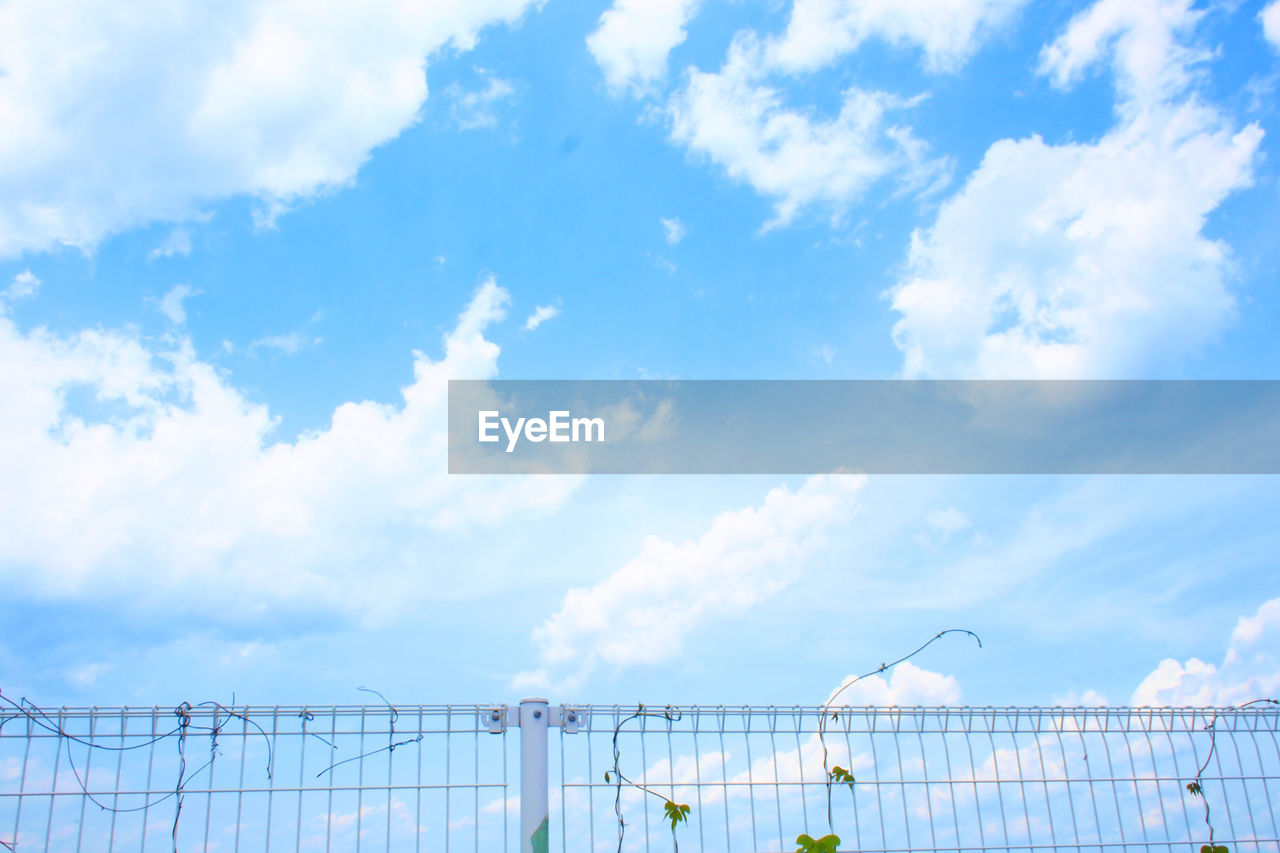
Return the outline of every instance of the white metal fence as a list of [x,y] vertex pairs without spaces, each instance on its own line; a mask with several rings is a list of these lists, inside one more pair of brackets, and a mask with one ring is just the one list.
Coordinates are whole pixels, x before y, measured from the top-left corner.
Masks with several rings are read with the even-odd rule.
[[[742,851],[796,850],[798,836],[837,834],[841,851],[1197,851],[1211,839],[1235,852],[1280,850],[1280,716],[1274,706],[1239,710],[1119,708],[855,708],[765,707],[555,706],[529,699],[518,706],[223,707],[215,704],[171,709],[13,707],[0,710],[0,851],[522,851]],[[673,831],[666,802],[690,807]],[[836,766],[853,778],[830,776]]]

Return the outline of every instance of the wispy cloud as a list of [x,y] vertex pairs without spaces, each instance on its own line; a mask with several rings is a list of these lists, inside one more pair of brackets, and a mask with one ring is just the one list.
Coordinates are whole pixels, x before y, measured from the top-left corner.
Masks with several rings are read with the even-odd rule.
[[484,81],[482,88],[467,91],[455,82],[445,89],[445,94],[451,99],[450,112],[455,123],[460,129],[465,130],[494,127],[498,121],[496,108],[499,103],[512,99],[515,94],[515,88],[510,82],[480,69],[479,73]]
[[561,312],[559,308],[554,306],[538,306],[527,318],[524,324],[523,328],[528,331],[536,329],[545,322],[559,315]]
[[670,245],[675,245],[681,242],[686,235],[687,231],[686,227],[678,217],[661,218],[660,222],[662,226],[666,242]]
[[185,323],[186,315],[184,304],[185,300],[200,293],[187,284],[181,284],[173,287],[159,300],[158,305],[160,311],[174,324],[181,325]]
[[192,241],[190,233],[186,228],[178,227],[170,231],[164,240],[148,254],[148,259],[152,260],[177,256],[186,256],[190,254],[192,247]]
[[28,269],[20,272],[15,275],[7,289],[3,292],[3,296],[10,302],[14,302],[32,297],[38,292],[42,282]]

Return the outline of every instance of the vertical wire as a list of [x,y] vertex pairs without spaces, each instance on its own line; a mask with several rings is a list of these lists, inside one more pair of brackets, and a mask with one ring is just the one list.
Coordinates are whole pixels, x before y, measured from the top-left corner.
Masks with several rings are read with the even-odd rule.
[[774,706],[770,706],[769,729],[770,747],[772,758],[775,794],[775,802],[777,813],[778,842],[780,848],[783,843],[781,789],[781,783],[778,765],[778,755],[776,743],[777,711]]
[[[92,760],[94,751],[92,747],[94,740],[96,724],[96,708],[89,711],[88,742],[91,746],[86,749],[86,759],[84,777],[82,783],[83,789],[86,793],[80,799],[80,812],[77,829],[76,850],[82,850],[86,807],[89,797],[87,792],[92,790],[90,781]],[[68,741],[67,746],[69,761],[71,760],[71,741]]]
[[565,789],[566,774],[565,765],[565,738],[563,726],[564,722],[564,712],[562,707],[560,715],[561,724],[557,729],[557,738],[560,749],[560,799],[561,815],[560,828],[562,853],[567,850],[567,843],[568,831]]
[[594,834],[594,825],[595,813],[594,804],[595,776],[592,745],[594,740],[591,736],[593,732],[590,724],[594,717],[588,710],[580,709],[578,713],[587,715],[585,726],[581,718],[582,733],[586,739],[585,744],[587,767],[588,828],[589,848],[592,853],[596,850]]
[[869,727],[870,731],[869,738],[875,777],[874,785],[881,840],[881,846],[887,849],[889,846],[884,819],[884,811],[882,793],[882,775],[876,747],[876,738],[879,715],[877,709],[869,709],[867,712],[870,723]]
[[157,740],[157,708],[151,708],[151,735],[148,750],[148,765],[142,814],[141,851],[145,852],[148,823],[147,817],[149,812],[152,789],[152,779],[154,764],[155,745]]
[[[1034,738],[1046,809],[1046,815],[1049,827],[1051,844],[1053,849],[1057,849],[1056,825],[1054,820],[1052,803],[1050,798],[1049,789],[1048,769],[1044,757],[1042,738],[1044,731],[1043,709],[1038,709]],[[1064,758],[1064,765],[1063,770],[1064,778],[1068,777]]]
[[804,712],[800,706],[794,706],[792,711],[794,724],[794,731],[797,749],[797,760],[798,764],[803,825],[806,833],[810,828],[807,809],[807,786],[804,775],[804,754],[800,735],[803,722]]
[[908,849],[912,849],[910,821],[907,800],[908,799],[905,776],[905,769],[902,758],[900,741],[902,717],[902,711],[891,712],[893,715],[892,719],[893,731],[893,740],[898,773],[906,843]]
[[298,804],[295,831],[295,846],[297,850],[301,850],[301,834],[303,822],[303,796],[305,764],[305,752],[307,739],[306,730],[307,716],[310,712],[304,707],[299,714],[301,721],[301,731],[299,735],[300,750],[298,772]]
[[[1076,848],[1080,846],[1079,825],[1074,803],[1074,795],[1071,787],[1072,777],[1070,761],[1065,751],[1065,746],[1062,735],[1062,731],[1066,724],[1066,711],[1061,711],[1054,726],[1054,731],[1063,767],[1064,781],[1071,822],[1073,837]],[[1054,843],[1056,846],[1056,829],[1054,835]],[[1046,782],[1046,797],[1048,796]]]
[[744,738],[747,762],[748,784],[747,792],[750,805],[752,845],[754,850],[758,850],[759,846],[757,834],[757,823],[755,805],[755,786],[753,773],[750,738],[753,720],[750,707],[743,708],[744,732]]
[[[62,739],[60,735],[54,735],[56,748],[53,777],[50,789],[50,806],[47,819],[44,851],[48,853],[50,840],[52,835],[53,815],[56,803],[58,776],[62,746]],[[59,731],[64,730],[63,720],[65,709],[59,709],[57,727]]]
[[927,752],[923,736],[927,711],[921,710],[920,714],[919,723],[916,727],[917,742],[920,750],[922,785],[928,818],[931,848],[937,850],[937,842],[930,786],[930,777],[927,764]]
[[238,853],[240,846],[240,839],[246,757],[248,749],[248,722],[249,708],[247,704],[241,717],[241,726],[242,730],[240,742],[239,782],[237,795],[236,818],[234,844],[234,852]]
[[1132,719],[1134,711],[1130,710],[1127,715],[1123,740],[1130,767],[1130,772],[1134,788],[1135,800],[1139,817],[1139,824],[1144,844],[1149,842],[1149,838],[1136,769],[1136,765],[1133,758],[1131,736],[1132,732]]
[[[367,716],[368,708],[362,705],[360,711],[360,726],[357,765],[358,771],[357,790],[356,825],[356,852],[360,851],[363,834],[362,830],[363,808],[365,743],[367,728]],[[447,831],[447,815],[446,817],[446,833]]]
[[[421,818],[422,806],[422,775],[423,749],[420,743],[417,752],[417,770],[415,794],[414,843],[415,853],[420,853],[421,849],[422,822]],[[417,722],[418,734],[422,734],[424,728],[423,721],[423,707],[419,705],[417,711]],[[503,805],[505,813],[505,799]]]
[[[641,783],[647,787],[649,782],[648,775],[648,766],[646,748],[647,717],[641,715],[639,719],[640,725],[641,765]],[[644,820],[644,829],[645,851],[649,853],[650,845],[650,832],[649,797],[645,795],[641,797]]]
[[[1253,838],[1258,838],[1257,826],[1253,812],[1252,799],[1249,795],[1248,784],[1245,778],[1246,774],[1237,737],[1239,730],[1236,726],[1237,721],[1233,719],[1233,728],[1231,734],[1231,744],[1236,757],[1237,774],[1240,782],[1249,822],[1250,834]],[[1260,766],[1258,775],[1262,775]]]
[[444,848],[446,853],[450,850],[451,834],[449,824],[451,817],[451,808],[452,778],[451,773],[452,755],[451,751],[452,741],[452,706],[446,706],[445,713],[445,731],[444,735],[445,753],[445,812],[443,825],[445,840]]
[[957,848],[961,845],[961,839],[958,821],[959,806],[955,790],[955,777],[950,756],[950,721],[951,709],[947,708],[943,710],[943,716],[940,724],[947,778],[948,794],[951,806],[955,836],[955,841]]
[[218,731],[218,707],[214,706],[212,711],[211,744],[210,749],[209,772],[206,800],[206,812],[204,832],[204,849],[208,850],[209,846],[208,842],[211,822],[212,804],[216,751],[216,739]]
[[[1019,794],[1023,807],[1025,823],[1024,827],[1028,846],[1033,844],[1035,840],[1032,831],[1032,818],[1030,814],[1028,798],[1026,794],[1025,775],[1021,760],[1021,752],[1018,742],[1017,735],[1019,731],[1020,715],[1020,709],[1014,709],[1014,723],[1011,737],[1018,778]],[[1041,777],[1046,776],[1041,766]]]
[[[331,760],[330,766],[326,771],[328,777],[327,792],[325,847],[326,853],[330,853],[332,840],[333,804],[334,787],[333,782],[333,764]],[[336,748],[337,740],[336,735],[338,711],[336,707],[330,709],[331,726],[330,739],[330,744]]]
[[[268,787],[267,812],[265,835],[265,850],[269,851],[271,842],[271,826],[273,814],[273,802],[276,785],[275,783],[274,774],[269,774]],[[272,729],[269,742],[270,746],[269,755],[274,756],[277,752],[277,746],[279,707],[275,706],[272,710]]]
[[964,730],[964,736],[969,758],[970,775],[974,794],[980,844],[982,848],[986,849],[985,832],[981,811],[981,798],[976,777],[977,767],[972,748],[972,723],[973,709],[969,708]]
[[988,740],[991,747],[991,753],[994,783],[998,808],[1000,813],[1001,821],[1001,829],[1006,849],[1010,845],[1008,822],[999,770],[998,750],[995,744],[994,731],[997,719],[997,714],[996,710],[991,710],[990,722],[987,728]]
[[[1231,810],[1227,807],[1228,797],[1227,789],[1221,762],[1221,749],[1215,749],[1213,759],[1217,768],[1218,772],[1219,785],[1222,791],[1222,810],[1226,813],[1228,828],[1231,836],[1233,840],[1237,838],[1237,833],[1235,828]],[[1216,739],[1216,729],[1215,731],[1215,741]]]
[[503,767],[502,805],[503,841],[503,853],[509,853],[509,840],[508,835],[510,820],[510,811],[508,807],[509,793],[508,751],[509,747],[507,732],[507,725],[509,714],[505,704],[502,708],[503,722],[501,734]]
[[1264,794],[1264,802],[1266,802],[1271,820],[1271,832],[1273,836],[1277,835],[1277,822],[1269,786],[1267,780],[1267,775],[1264,771],[1264,765],[1261,750],[1258,744],[1258,735],[1256,727],[1251,733],[1250,740],[1254,747],[1258,762],[1258,766]]
[[1151,731],[1155,723],[1156,709],[1148,709],[1147,721],[1143,728],[1152,770],[1153,783],[1156,793],[1156,799],[1160,812],[1162,828],[1166,842],[1171,840],[1167,814],[1164,801],[1164,797],[1160,789],[1160,775],[1155,746],[1152,740]]
[[1097,799],[1089,757],[1088,745],[1085,737],[1088,727],[1089,709],[1083,709],[1077,732],[1081,743],[1085,774],[1084,779],[1089,794],[1091,807],[1095,822],[1095,829],[1100,843],[1103,832],[1100,821],[1100,815],[1098,810]]
[[108,844],[108,853],[114,853],[114,838],[117,820],[119,801],[119,791],[121,787],[122,761],[127,741],[126,737],[128,716],[126,707],[121,707],[120,720],[120,749],[117,753],[117,762],[115,780],[115,789],[113,793]]
[[701,761],[700,757],[699,736],[701,729],[701,709],[696,707],[691,709],[693,728],[692,732],[695,776],[695,792],[698,814],[699,851],[705,851],[705,826],[702,793],[702,783],[700,771]]
[[25,718],[26,728],[26,735],[24,745],[24,753],[22,767],[20,772],[19,793],[15,814],[13,834],[11,839],[15,849],[20,840],[22,806],[27,795],[25,786],[31,746],[34,739],[32,730],[33,722],[30,716]]
[[[844,737],[846,745],[848,763],[852,770],[854,753],[850,736],[850,728],[852,724],[852,716],[847,707],[843,716],[844,730]],[[861,838],[861,822],[859,816],[856,791],[856,786],[855,790],[851,791],[851,796],[857,845],[860,849],[863,845]],[[831,780],[829,778],[823,780],[824,790]],[[833,833],[835,828],[829,827]],[[819,711],[820,717],[823,711]]]
[[722,767],[722,801],[724,808],[726,853],[730,850],[732,845],[731,840],[728,801],[729,791],[728,787],[727,754],[724,739],[727,717],[724,706],[717,706],[717,713],[720,755]]
[[393,759],[396,746],[394,739],[394,721],[398,717],[398,713],[394,707],[388,707],[388,729],[390,746],[387,752],[387,793],[386,842],[385,852],[389,853],[391,845],[391,826],[393,806]]
[[[1189,843],[1193,836],[1186,800],[1182,796],[1182,781],[1183,776],[1179,764],[1179,751],[1174,744],[1172,736],[1173,722],[1180,718],[1175,712],[1171,712],[1170,724],[1166,732],[1166,736],[1169,742],[1173,766],[1175,790],[1183,819],[1186,832],[1186,838]],[[1193,752],[1193,758],[1198,768],[1198,758],[1194,758],[1195,748],[1194,739],[1190,731],[1180,732],[1180,734],[1186,734]]]
[[1101,724],[1100,739],[1103,747],[1107,770],[1107,777],[1110,781],[1116,813],[1118,829],[1122,845],[1128,842],[1125,833],[1125,822],[1122,815],[1118,799],[1118,788],[1107,735],[1110,734],[1110,726],[1111,716],[1109,712],[1099,712],[1099,719],[1106,722]]

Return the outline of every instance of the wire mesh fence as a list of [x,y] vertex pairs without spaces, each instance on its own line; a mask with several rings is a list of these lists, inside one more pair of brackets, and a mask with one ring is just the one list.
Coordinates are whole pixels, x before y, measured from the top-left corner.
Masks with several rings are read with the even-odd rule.
[[[798,834],[840,836],[840,851],[1199,851],[1210,835],[1204,804],[1209,803],[1215,842],[1236,851],[1279,850],[1280,759],[1275,708],[1215,713],[1212,709],[1053,708],[835,708],[823,721],[820,707],[651,708],[636,718],[634,707],[591,708],[579,734],[562,734],[558,747],[560,848],[565,851],[610,849],[732,851],[796,850]],[[691,806],[688,820],[672,830],[662,798]],[[837,765],[851,772],[854,782],[828,784],[828,771]],[[615,732],[619,767],[626,778],[654,793],[620,781],[613,773]],[[1194,797],[1186,787],[1198,779],[1203,795]]]
[[[531,841],[519,833],[521,714],[506,706],[225,707],[211,704],[163,709],[0,709],[0,851],[517,851],[726,851],[795,851],[799,833],[840,835],[842,851],[1196,851],[1211,839],[1235,852],[1280,850],[1280,716],[1274,706],[1241,710],[1092,708],[836,708],[824,718],[817,707],[696,707],[558,706],[540,724],[552,727],[547,766],[523,769],[524,779],[549,779],[550,832]],[[672,831],[665,800],[690,805],[688,818]],[[854,780],[832,782],[829,770],[846,768]]]
[[505,732],[495,737],[484,723],[491,709],[477,706],[226,707],[213,704],[173,709],[72,708],[44,711],[30,707],[0,712],[0,851],[288,851],[502,851],[510,849],[507,813],[509,763]]

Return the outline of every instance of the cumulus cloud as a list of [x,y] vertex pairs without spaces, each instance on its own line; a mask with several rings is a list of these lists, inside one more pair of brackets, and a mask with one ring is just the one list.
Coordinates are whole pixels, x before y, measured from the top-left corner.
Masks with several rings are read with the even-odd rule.
[[678,654],[687,635],[706,623],[740,616],[789,585],[799,564],[823,547],[825,530],[854,512],[863,477],[818,475],[794,491],[782,486],[769,491],[761,505],[720,514],[699,539],[678,544],[653,536],[645,540],[639,554],[595,586],[570,590],[557,613],[533,631],[541,669],[516,676],[513,687],[577,684],[601,664],[616,669],[667,660]]
[[223,608],[226,620],[251,620],[289,608],[367,618],[421,599],[440,578],[430,544],[453,529],[556,508],[577,484],[572,479],[533,483],[514,478],[451,479],[446,475],[447,379],[495,376],[500,348],[484,336],[486,328],[503,318],[509,295],[491,279],[482,285],[445,339],[443,359],[414,353],[414,377],[397,405],[351,401],[336,408],[329,426],[289,442],[272,439],[276,420],[264,405],[251,402],[215,367],[199,359],[185,336],[148,341],[130,332],[92,329],[65,337],[41,328],[25,332],[0,314],[0,479],[0,580],[9,595],[106,601],[127,594],[137,607],[157,606],[170,610]]
[[537,306],[533,312],[529,315],[524,324],[523,328],[527,331],[531,331],[537,328],[545,322],[557,316],[561,313],[560,309],[554,306]]
[[60,0],[12,0],[0,9],[0,257],[64,244],[89,249],[107,235],[150,221],[193,219],[201,205],[240,193],[263,200],[264,219],[313,194],[349,183],[372,149],[416,122],[428,91],[424,71],[427,56],[443,48],[470,50],[482,28],[497,21],[515,22],[535,0],[451,0],[427,4],[380,0],[355,5],[306,3],[299,0],[236,1],[213,5],[152,0],[132,4],[126,16],[114,2]]
[[792,72],[813,70],[826,65],[872,38],[879,38],[894,46],[914,46],[923,50],[926,68],[933,71],[954,71],[973,54],[986,34],[1008,19],[1026,0],[859,0],[795,0],[785,35],[769,44],[768,60],[778,68]]
[[[876,706],[939,705],[958,704],[962,698],[959,684],[955,677],[924,669],[906,661],[893,668],[887,679],[880,675],[874,675],[861,679],[839,694],[838,706]],[[850,674],[841,684],[847,683],[856,677]]]
[[961,190],[943,204],[932,226],[912,235],[904,276],[890,293],[893,308],[902,315],[893,329],[907,376],[1063,378],[1146,376],[1167,371],[1220,334],[1232,318],[1231,255],[1228,246],[1203,234],[1206,217],[1233,191],[1249,185],[1262,131],[1255,124],[1237,130],[1225,116],[1187,90],[1200,50],[1182,43],[1198,19],[1185,2],[1103,0],[1073,19],[1063,36],[1042,52],[1042,71],[1064,87],[1107,58],[1117,81],[1117,125],[1095,142],[1051,145],[1039,137],[995,142]]
[[1275,0],[1262,11],[1259,16],[1262,25],[1264,36],[1276,49],[1280,51],[1280,0]]
[[597,28],[587,39],[588,48],[604,74],[608,87],[616,93],[628,90],[643,91],[665,76],[669,53],[686,39],[685,26],[696,14],[700,5],[699,0],[615,0],[614,4],[601,15]]
[[908,188],[935,184],[945,173],[946,163],[929,157],[927,147],[908,127],[887,121],[888,114],[910,108],[915,102],[882,92],[850,87],[842,94],[840,111],[834,118],[822,119],[786,107],[781,93],[762,82],[762,46],[754,35],[742,32],[734,40],[722,69],[714,74],[690,68],[683,85],[672,97],[668,105],[672,140],[723,168],[729,177],[775,199],[775,216],[765,229],[789,223],[803,207],[825,206],[838,216],[881,178],[897,173]]
[[1132,695],[1131,704],[1137,706],[1158,705],[1181,706],[1232,706],[1263,698],[1280,698],[1280,608],[1280,597],[1266,602],[1252,615],[1239,619],[1231,635],[1228,648],[1221,664],[1208,663],[1194,657],[1182,662],[1166,658],[1141,683]]

